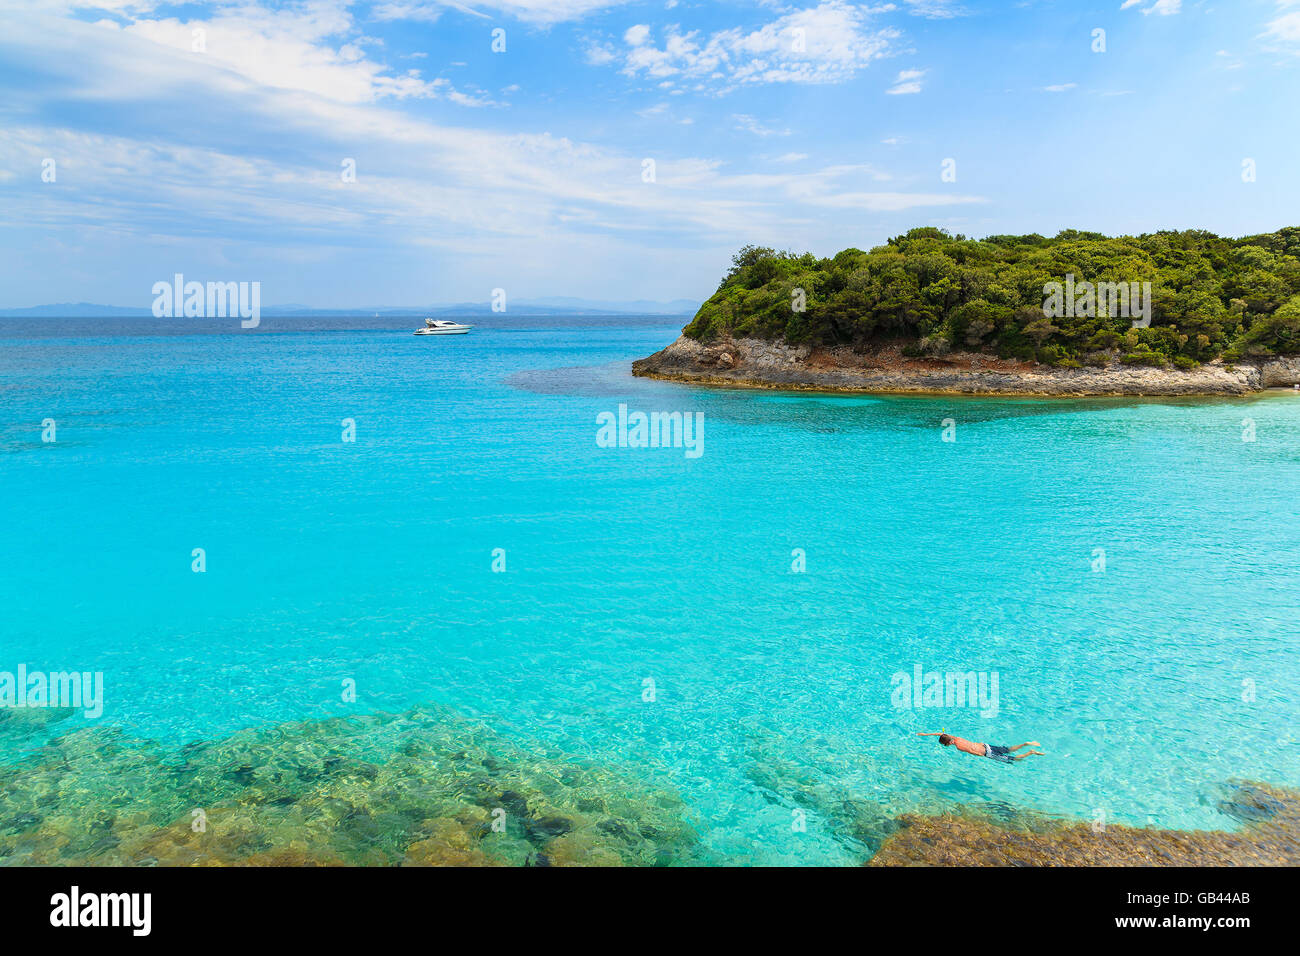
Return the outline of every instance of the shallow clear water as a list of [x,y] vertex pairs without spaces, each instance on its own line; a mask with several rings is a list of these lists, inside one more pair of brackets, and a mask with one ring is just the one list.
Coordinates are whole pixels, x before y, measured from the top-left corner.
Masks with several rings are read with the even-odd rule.
[[[0,321],[0,669],[103,670],[106,725],[165,742],[216,739],[248,726],[436,702],[484,719],[495,729],[669,782],[695,810],[707,846],[732,863],[836,863],[854,858],[819,817],[843,794],[893,813],[974,803],[1177,828],[1236,826],[1216,808],[1224,781],[1242,777],[1300,786],[1297,576],[1300,564],[1300,395],[1287,392],[1240,400],[1127,401],[870,397],[699,389],[631,378],[628,364],[672,341],[678,326],[661,320],[528,320],[494,316],[465,337],[413,337],[402,320],[266,320],[257,332],[144,321]],[[705,451],[598,447],[596,416],[623,403],[633,410],[703,412]],[[982,717],[978,707],[897,708],[892,676],[923,671],[998,673],[997,715]],[[940,729],[997,744],[1039,740],[1048,754],[1010,767],[948,751],[913,733]],[[206,549],[206,573],[191,572],[192,548]],[[57,421],[57,442],[40,441],[44,418]],[[791,826],[795,807],[807,811],[807,833]],[[806,552],[806,572],[792,573],[793,549]],[[943,419],[956,421],[956,442],[941,440]],[[493,549],[505,549],[506,572],[493,573]],[[356,420],[356,442],[340,440],[346,418]],[[356,680],[358,701],[342,700],[344,680]],[[1257,441],[1243,442],[1243,419],[1253,419]]]

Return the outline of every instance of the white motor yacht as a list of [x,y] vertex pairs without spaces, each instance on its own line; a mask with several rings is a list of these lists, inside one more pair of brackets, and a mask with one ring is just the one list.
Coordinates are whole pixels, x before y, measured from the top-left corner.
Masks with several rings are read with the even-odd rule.
[[415,330],[414,335],[433,335],[466,334],[473,326],[456,323],[448,320],[436,320],[425,318],[425,327]]

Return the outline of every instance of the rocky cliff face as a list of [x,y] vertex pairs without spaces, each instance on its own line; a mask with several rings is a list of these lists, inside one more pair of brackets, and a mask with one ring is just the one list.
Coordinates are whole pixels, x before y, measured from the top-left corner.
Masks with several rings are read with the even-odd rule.
[[930,392],[1075,396],[1096,395],[1246,395],[1265,388],[1300,384],[1300,357],[1272,359],[1233,366],[1215,362],[1188,371],[1113,364],[1103,368],[1061,369],[974,353],[953,354],[942,358],[906,358],[894,347],[860,354],[847,347],[816,348],[752,339],[730,339],[707,344],[682,336],[665,349],[633,364],[634,375],[704,384],[773,388],[883,392]]
[[1295,386],[1300,384],[1300,356],[1286,358],[1280,357],[1263,361],[1260,365],[1262,387],[1276,387]]

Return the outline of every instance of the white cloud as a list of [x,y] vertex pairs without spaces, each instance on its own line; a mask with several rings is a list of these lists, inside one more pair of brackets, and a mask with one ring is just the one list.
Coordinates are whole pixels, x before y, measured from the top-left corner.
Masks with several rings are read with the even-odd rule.
[[[1282,14],[1266,24],[1264,33],[1259,36],[1267,49],[1276,52],[1285,52],[1300,55],[1300,11]],[[1278,4],[1279,11],[1295,4],[1284,1]]]
[[[982,196],[875,190],[889,173],[863,166],[764,166],[774,175],[748,175],[711,156],[658,154],[656,184],[641,182],[641,151],[567,138],[563,129],[504,131],[438,124],[418,114],[400,84],[409,77],[365,56],[365,44],[341,4],[318,3],[268,10],[251,6],[211,17],[207,54],[194,54],[180,39],[188,23],[143,18],[118,29],[69,19],[0,16],[0,61],[33,79],[23,91],[24,121],[10,123],[0,141],[0,170],[39,170],[42,156],[59,158],[59,188],[15,191],[0,209],[3,230],[41,229],[50,241],[76,241],[90,270],[128,249],[131,269],[152,271],[181,257],[201,264],[223,256],[258,265],[296,255],[341,264],[382,249],[395,274],[410,271],[408,259],[432,249],[452,282],[530,271],[548,283],[574,258],[615,268],[635,260],[669,264],[663,249],[731,246],[743,239],[853,232],[860,210],[885,212],[983,202]],[[257,64],[221,46],[239,37],[280,63]],[[357,181],[341,182],[340,160],[356,157]],[[431,81],[436,96],[472,95]],[[808,158],[792,152],[779,160],[790,165]]]
[[988,200],[977,196],[940,193],[868,192],[850,193],[846,192],[807,200],[818,205],[846,209],[859,209],[872,212],[898,212],[916,208],[935,207],[984,203]]
[[683,32],[676,24],[666,29],[662,46],[653,42],[650,29],[642,24],[631,28],[624,34],[623,74],[659,80],[662,87],[686,84],[697,90],[716,89],[725,91],[750,83],[831,83],[844,81],[885,53],[899,32],[891,28],[867,29],[868,10],[839,0],[824,0],[816,7],[790,12],[757,29],[732,28],[704,36],[698,31]]
[[932,19],[944,19],[966,15],[967,11],[954,0],[905,0],[910,13]]
[[596,66],[603,66],[618,60],[618,54],[607,45],[593,43],[588,45],[584,52],[584,56],[587,63]]
[[120,27],[108,20],[98,25],[103,29],[124,32],[178,52],[213,70],[229,70],[261,86],[309,92],[342,103],[372,102],[384,98],[431,98],[439,96],[467,105],[484,105],[482,98],[454,91],[446,79],[424,80],[416,69],[396,75],[384,65],[368,58],[359,44],[367,41],[359,35],[344,0],[320,0],[272,10],[250,4],[219,10],[208,20],[135,19]]
[[785,136],[792,134],[790,129],[777,129],[765,126],[752,116],[745,114],[737,114],[732,117],[736,124],[736,129],[745,131],[761,137],[766,137],[774,135]]
[[899,72],[892,86],[885,93],[892,95],[916,94],[921,92],[922,88],[921,80],[927,70],[904,70]]
[[1050,85],[1043,87],[1043,90],[1047,92],[1058,93],[1077,88],[1077,84],[1073,82],[1069,82],[1069,83]]
[[643,24],[641,25],[635,25],[627,29],[624,34],[624,42],[630,46],[636,47],[644,45],[648,40],[651,32],[649,26]]
[[[1174,15],[1181,12],[1182,0],[1157,0],[1152,5],[1141,10],[1144,15],[1154,14],[1163,16]],[[1120,8],[1122,11],[1139,5],[1144,0],[1124,0]]]
[[[118,102],[143,119],[157,115],[158,127],[127,138],[69,139],[63,151],[84,168],[99,164],[105,177],[141,183],[144,196],[160,181],[175,182],[177,191],[211,189],[211,178],[200,171],[208,167],[224,170],[211,208],[247,218],[278,218],[284,209],[299,209],[303,222],[313,222],[313,208],[333,206],[336,196],[315,193],[324,186],[338,190],[338,165],[294,167],[256,158],[260,128],[277,129],[277,141],[312,144],[304,153],[347,156],[364,144],[379,157],[361,168],[353,195],[367,222],[391,216],[417,227],[431,220],[495,234],[527,235],[548,227],[560,209],[581,210],[608,229],[635,229],[618,210],[651,213],[657,223],[744,233],[747,221],[769,203],[753,200],[752,177],[726,174],[715,159],[658,157],[656,190],[646,190],[640,179],[640,156],[547,133],[506,133],[436,125],[385,106],[375,97],[359,96],[351,85],[317,84],[291,83],[280,75],[260,77],[257,71],[217,71],[203,58],[149,38],[150,31],[119,30],[70,21],[42,25],[17,21],[0,28],[0,52],[19,51],[48,65],[62,79],[46,84],[51,91],[82,82],[106,107]],[[768,180],[768,185],[798,199],[832,204],[842,178],[865,167],[831,167],[818,173]],[[168,119],[200,96],[205,103],[205,122],[174,127]],[[230,131],[219,124],[219,105],[238,118],[241,142],[228,142]],[[285,198],[301,188],[316,196],[315,204]],[[167,135],[202,139],[204,144],[168,142]],[[254,150],[254,156],[230,155],[227,147]],[[33,134],[33,151],[46,133]]]
[[487,19],[491,15],[485,11],[507,15],[531,24],[547,25],[580,19],[591,13],[621,5],[631,0],[462,0],[385,0],[373,8],[372,15],[381,20],[406,20],[435,22],[448,8]]

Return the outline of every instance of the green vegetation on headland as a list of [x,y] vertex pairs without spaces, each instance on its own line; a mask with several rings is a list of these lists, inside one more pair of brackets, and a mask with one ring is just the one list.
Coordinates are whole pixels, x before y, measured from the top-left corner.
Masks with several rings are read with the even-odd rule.
[[[940,357],[951,352],[981,352],[1064,367],[1102,366],[1117,359],[1127,364],[1187,368],[1216,359],[1227,361],[1300,353],[1300,226],[1235,240],[1193,230],[1114,238],[1068,229],[1049,239],[1038,234],[971,239],[927,226],[915,229],[867,252],[852,247],[826,259],[746,245],[734,258],[731,270],[683,333],[705,343],[725,337],[748,337],[817,346],[850,346],[862,350],[901,342],[905,355]],[[1049,316],[1044,307],[1049,284],[1068,281],[1075,283],[1150,283],[1150,327],[1138,328],[1115,309],[1085,309]]]

